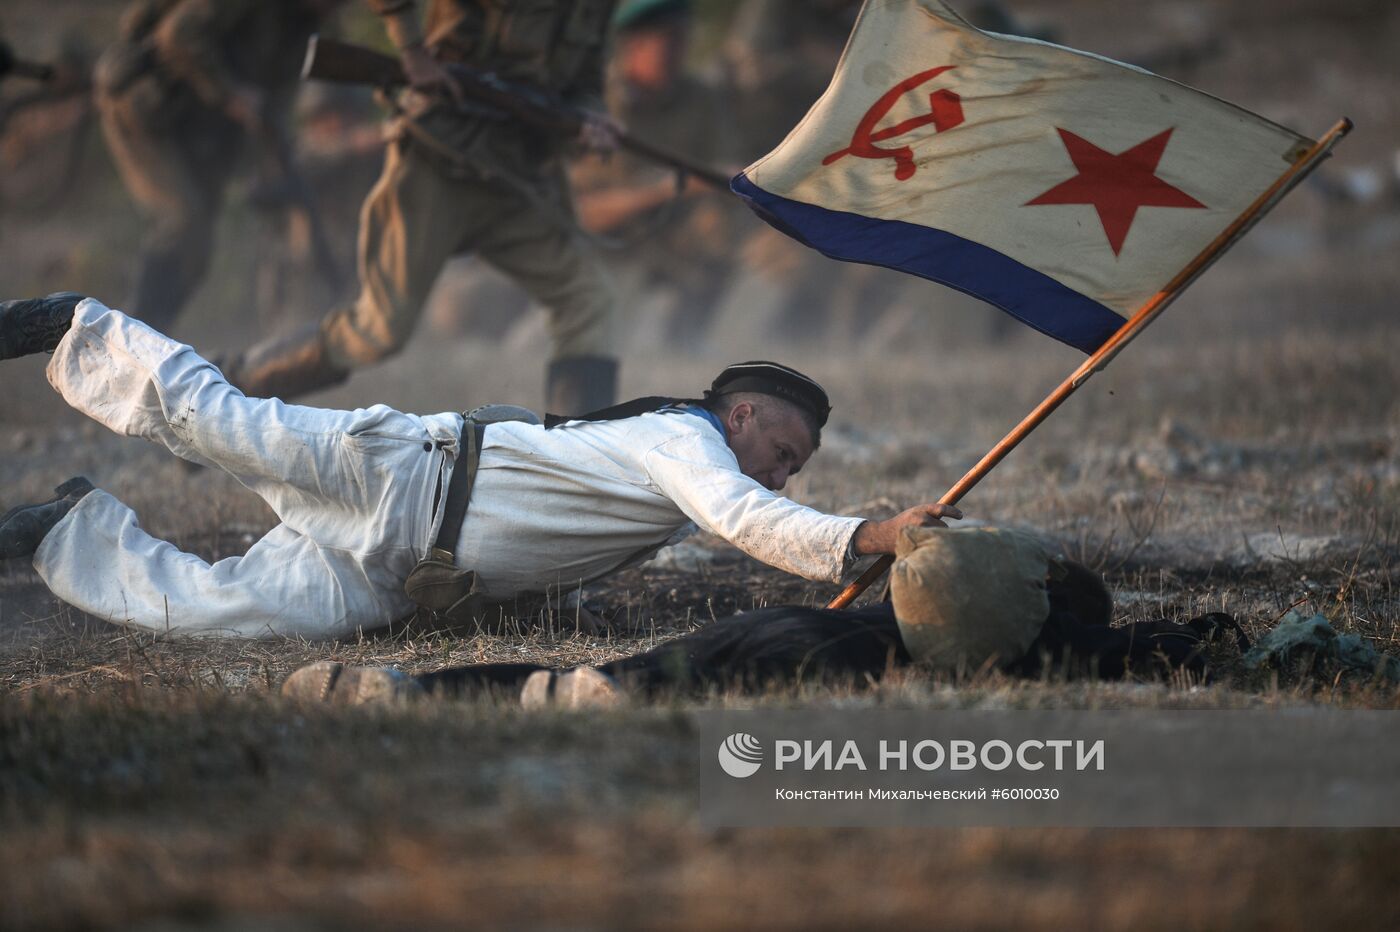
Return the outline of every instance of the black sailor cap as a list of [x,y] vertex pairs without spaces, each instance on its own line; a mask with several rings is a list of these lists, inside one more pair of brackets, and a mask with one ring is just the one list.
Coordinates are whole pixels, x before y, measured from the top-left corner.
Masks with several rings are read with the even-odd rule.
[[713,381],[707,397],[738,392],[753,392],[781,398],[814,415],[820,428],[827,422],[831,408],[827,394],[816,381],[792,368],[770,361],[756,360],[727,366]]

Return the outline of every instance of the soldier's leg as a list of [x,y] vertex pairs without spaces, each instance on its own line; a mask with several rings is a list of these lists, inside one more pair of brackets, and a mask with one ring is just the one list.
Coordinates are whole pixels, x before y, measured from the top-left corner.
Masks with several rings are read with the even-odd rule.
[[264,343],[225,363],[229,380],[250,396],[290,398],[344,381],[351,370],[383,360],[399,351],[411,336],[431,288],[447,259],[459,249],[468,219],[462,205],[461,185],[445,178],[407,142],[395,142],[387,148],[383,172],[362,206],[357,250],[360,293],[353,303],[330,312],[323,320],[288,337]]
[[[426,420],[381,406],[350,412],[287,405],[277,400],[249,399],[225,381],[220,371],[188,348],[91,299],[80,304],[47,369],[49,381],[68,403],[118,433],[150,439],[191,461],[221,467],[267,501],[285,523],[329,546],[348,546],[363,552],[421,543],[427,539],[432,495],[447,453],[456,443],[455,425]],[[386,540],[363,538],[367,525]]]
[[454,667],[417,675],[413,678],[431,695],[452,698],[478,698],[496,694],[510,700],[517,699],[525,682],[533,673],[550,669],[542,665],[527,663],[484,663]]
[[[879,678],[890,668],[909,663],[890,604],[860,610],[838,611],[782,606],[725,619],[643,653],[591,667],[557,669],[529,663],[471,664],[410,677],[420,694],[454,698],[519,697],[525,707],[595,708],[615,706],[629,694],[652,698],[694,694],[713,688],[757,690],[815,680],[847,679],[863,685]],[[298,671],[284,689],[284,694],[335,701],[332,683],[327,684],[323,663]],[[378,678],[388,683],[404,675],[381,668],[346,668],[360,671],[351,685]],[[387,698],[392,690],[377,691]]]
[[553,349],[546,380],[546,410],[558,414],[581,414],[613,404],[616,398],[617,362],[615,357],[617,304],[616,293],[604,264],[585,240],[560,220],[522,201],[517,210],[497,212],[490,229],[483,231],[475,246],[482,257],[505,272],[548,309]]
[[[520,699],[525,707],[607,708],[621,703],[628,694],[652,698],[695,694],[710,689],[759,690],[811,681],[847,680],[861,686],[878,679],[891,667],[909,662],[890,605],[855,611],[830,611],[788,606],[727,618],[647,652],[593,667],[582,666],[564,670],[542,669],[528,674],[521,685]],[[511,687],[525,672],[524,665],[487,665],[440,672],[434,676],[468,693],[490,680],[498,689]]]
[[158,631],[211,635],[336,637],[387,624],[410,610],[401,588],[368,585],[360,559],[340,548],[324,548],[284,525],[278,526],[240,557],[229,557],[212,565],[144,532],[130,508],[98,489],[85,495],[46,536],[34,555],[33,566],[57,597],[95,617]]
[[161,331],[168,329],[207,271],[213,247],[214,227],[226,171],[221,164],[193,164],[175,132],[153,130],[145,124],[141,111],[122,97],[107,98],[101,101],[102,125],[111,153],[129,193],[151,220],[137,259],[135,279],[129,306],[134,314]]
[[597,669],[617,680],[626,689],[648,695],[685,694],[712,688],[760,689],[825,678],[878,679],[889,667],[908,662],[891,606],[886,604],[858,611],[829,611],[784,605],[724,619],[644,653],[600,665]]
[[462,215],[462,185],[446,178],[407,141],[389,146],[384,171],[362,208],[358,246],[361,293],[353,305],[330,316],[324,327],[333,361],[347,368],[374,363],[399,351],[414,330],[428,294],[449,257],[459,250],[468,219]]
[[295,670],[283,683],[280,691],[284,697],[302,702],[352,705],[410,700],[424,697],[478,699],[491,697],[513,702],[518,700],[527,681],[535,672],[549,672],[549,668],[534,664],[489,663],[468,665],[424,674],[410,675],[390,667],[355,666],[335,661],[319,661]]

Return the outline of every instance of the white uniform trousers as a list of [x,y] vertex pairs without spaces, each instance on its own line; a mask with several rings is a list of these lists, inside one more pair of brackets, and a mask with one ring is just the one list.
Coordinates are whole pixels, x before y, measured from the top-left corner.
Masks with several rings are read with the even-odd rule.
[[158,630],[216,635],[340,637],[400,619],[414,610],[402,583],[437,533],[434,503],[443,494],[458,446],[462,419],[452,414],[419,417],[381,406],[346,413],[245,397],[191,349],[90,298],[79,305],[72,326],[49,363],[48,380],[70,405],[120,434],[147,438],[194,462],[223,469],[265,500],[282,522],[243,554],[210,564],[144,532],[131,509],[100,489],[89,494],[45,537],[34,558],[35,568],[57,597],[96,617]]

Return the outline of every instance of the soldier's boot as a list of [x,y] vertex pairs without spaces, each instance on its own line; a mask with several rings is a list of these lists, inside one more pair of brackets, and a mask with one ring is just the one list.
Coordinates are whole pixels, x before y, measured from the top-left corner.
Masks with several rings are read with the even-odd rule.
[[546,412],[559,415],[582,415],[608,407],[615,404],[619,363],[614,358],[599,356],[579,356],[554,360],[549,364],[546,375]]
[[426,695],[422,686],[408,674],[386,667],[358,667],[332,661],[321,661],[303,667],[293,672],[283,684],[281,691],[285,698],[300,702],[352,705],[409,701]]
[[70,292],[59,292],[41,298],[19,299],[0,302],[0,360],[16,358],[41,352],[52,352],[69,329],[76,306],[86,296]]
[[227,381],[249,397],[290,399],[344,382],[349,377],[349,370],[339,367],[332,361],[319,325],[313,324],[284,338],[257,345],[227,359],[217,361]]
[[0,560],[32,556],[48,533],[71,509],[81,498],[93,490],[93,485],[84,477],[75,477],[55,488],[56,497],[46,502],[13,508],[0,517]]
[[522,686],[521,705],[528,710],[552,707],[567,709],[602,709],[619,707],[627,699],[615,678],[591,666],[580,666],[566,671],[541,670],[531,674]]

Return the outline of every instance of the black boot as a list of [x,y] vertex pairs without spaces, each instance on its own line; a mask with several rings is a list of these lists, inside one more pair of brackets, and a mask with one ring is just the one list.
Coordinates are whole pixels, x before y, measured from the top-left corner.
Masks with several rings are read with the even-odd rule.
[[249,397],[290,399],[323,388],[334,386],[346,380],[350,373],[332,362],[318,323],[312,324],[284,338],[255,346],[226,360],[218,361],[226,380]]
[[52,352],[69,329],[76,305],[87,296],[69,292],[59,292],[40,298],[11,300],[0,303],[0,360],[16,358],[41,352]]
[[598,356],[581,356],[555,360],[550,363],[546,375],[546,412],[566,416],[586,414],[614,405],[616,398],[618,363],[614,358]]
[[46,535],[71,509],[80,499],[93,490],[93,485],[84,477],[75,477],[55,488],[56,497],[48,502],[16,507],[0,517],[0,558],[6,559],[32,556]]

